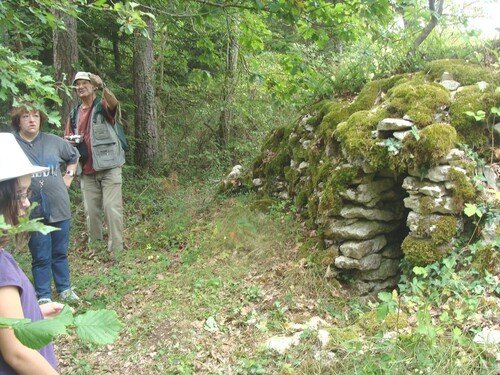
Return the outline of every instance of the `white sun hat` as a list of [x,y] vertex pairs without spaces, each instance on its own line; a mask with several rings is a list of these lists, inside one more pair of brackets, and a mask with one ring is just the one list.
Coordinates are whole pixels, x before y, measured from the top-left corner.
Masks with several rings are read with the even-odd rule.
[[90,81],[90,74],[89,72],[85,72],[81,71],[76,73],[73,82],[73,86],[77,80],[85,80]]
[[12,133],[0,133],[0,181],[3,181],[31,174],[50,170],[46,167],[34,166],[29,160],[20,146]]

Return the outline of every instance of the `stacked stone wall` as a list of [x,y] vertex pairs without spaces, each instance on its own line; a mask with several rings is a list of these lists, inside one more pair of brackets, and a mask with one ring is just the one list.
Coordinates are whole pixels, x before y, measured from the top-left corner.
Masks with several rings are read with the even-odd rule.
[[[262,171],[249,176],[254,189],[263,193],[285,199],[297,199],[297,191],[308,191],[307,200],[315,202],[312,207],[327,207],[332,198],[325,190],[326,181],[315,182],[322,163],[329,163],[331,173],[344,170],[357,170],[359,174],[348,185],[334,192],[342,201],[334,208],[312,210],[309,214],[316,227],[320,228],[325,249],[334,256],[330,267],[333,274],[349,274],[360,294],[371,294],[381,290],[395,287],[399,279],[401,259],[415,257],[417,263],[427,264],[440,259],[452,250],[454,240],[463,232],[463,215],[464,201],[457,183],[457,173],[470,185],[474,174],[481,173],[473,162],[467,158],[463,151],[449,147],[444,150],[428,150],[432,157],[447,154],[439,160],[420,158],[419,160],[428,160],[432,167],[416,169],[406,168],[398,173],[388,170],[373,170],[366,162],[362,155],[346,155],[340,139],[329,139],[308,122],[315,117],[307,114],[281,143],[292,144],[287,173],[269,175]],[[425,127],[419,130],[415,121],[408,114],[401,118],[383,118],[371,135],[377,147],[384,147],[399,158],[397,146],[391,150],[389,145],[403,145],[409,136],[418,143],[427,133]],[[441,134],[451,128],[446,122],[450,119],[448,106],[440,106],[433,115],[434,133]],[[462,85],[445,72],[439,83],[449,92],[452,102]],[[498,192],[498,165],[493,165],[481,172],[487,177],[489,190]],[[238,165],[223,182],[223,186],[241,186],[242,169]],[[491,239],[498,235],[498,219],[489,227],[485,227],[485,232]],[[279,153],[265,150],[261,165],[268,163]],[[485,82],[478,82],[477,86],[482,92],[488,86]],[[301,197],[301,209],[306,210],[308,205]],[[316,159],[315,155],[324,155]],[[240,176],[235,179],[231,175]]]

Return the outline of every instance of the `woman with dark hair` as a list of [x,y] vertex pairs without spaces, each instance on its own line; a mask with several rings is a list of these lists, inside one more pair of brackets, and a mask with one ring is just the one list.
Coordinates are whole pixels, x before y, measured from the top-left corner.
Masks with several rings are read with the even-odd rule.
[[[19,221],[19,217],[25,215],[27,209],[30,205],[29,196],[29,190],[32,174],[46,172],[49,168],[33,166],[25,155],[12,134],[0,133],[0,213],[7,224],[16,225]],[[3,248],[10,238],[0,231],[0,318],[30,319],[36,321],[56,316],[65,305],[53,302],[39,306],[33,287],[10,253]],[[52,343],[38,350],[30,349],[21,343],[10,328],[0,328],[0,374],[4,375],[19,374],[57,374],[57,366]]]
[[[77,168],[79,155],[77,150],[65,140],[53,134],[45,133],[40,130],[42,124],[46,119],[45,115],[37,109],[23,106],[11,109],[11,123],[16,140],[32,164],[49,168],[48,172],[34,174],[32,179],[31,186],[33,197],[39,204],[31,213],[31,218],[42,218],[44,223],[60,229],[48,234],[32,233],[28,244],[32,257],[32,274],[39,304],[51,302],[52,298],[51,282],[53,278],[60,300],[69,303],[78,302],[79,298],[71,287],[68,257],[71,212],[68,190],[73,180]],[[61,173],[61,164],[66,166],[65,172]]]

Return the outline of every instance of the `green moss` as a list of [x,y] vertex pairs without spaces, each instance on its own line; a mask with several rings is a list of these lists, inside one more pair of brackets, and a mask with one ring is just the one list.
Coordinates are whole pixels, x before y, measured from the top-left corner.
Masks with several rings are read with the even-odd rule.
[[412,79],[412,80],[396,86],[389,90],[387,99],[389,104],[388,111],[395,116],[402,117],[407,114],[419,128],[423,128],[429,125],[433,122],[433,115],[443,106],[448,106],[451,100],[449,92],[442,86],[436,83],[428,83],[422,82],[418,79]]
[[317,250],[312,253],[310,257],[310,261],[314,264],[315,264],[323,268],[323,269],[333,264],[335,259],[339,255],[338,250],[332,249],[328,249],[324,250]]
[[311,259],[314,253],[318,252],[318,240],[315,238],[310,238],[303,242],[301,246],[299,247],[297,255],[297,259]]
[[451,241],[457,232],[458,228],[458,221],[455,217],[451,216],[441,216],[437,219],[430,219],[432,218],[423,219],[419,224],[417,229],[415,233],[419,238],[423,237],[430,238],[432,243],[435,245],[447,244]]
[[338,350],[340,346],[340,348],[345,351],[346,343],[353,342],[358,342],[360,337],[364,334],[363,330],[359,328],[355,325],[348,327],[342,327],[336,326],[328,327],[327,330],[330,334],[330,339],[327,345],[327,349],[332,350]]
[[307,192],[304,191],[300,191],[295,197],[295,205],[298,207],[302,207],[306,205],[307,205],[308,200],[308,196]]
[[269,154],[270,158],[268,162],[264,166],[263,171],[265,176],[279,176],[284,177],[286,167],[289,167],[290,163],[290,157],[287,150],[280,150],[280,153],[273,153]]
[[420,209],[422,213],[422,214],[427,215],[431,214],[436,207],[436,204],[435,199],[429,196],[424,196],[419,199],[420,203]]
[[442,123],[438,123],[427,126],[419,132],[420,138],[419,140],[411,136],[404,138],[403,147],[399,156],[402,163],[404,163],[407,169],[417,169],[419,170],[432,167],[439,164],[439,160],[446,156],[449,152],[457,144],[457,134],[455,129],[450,125]]
[[448,72],[452,75],[453,79],[459,82],[463,85],[469,85],[474,84],[480,81],[485,81],[496,85],[500,85],[500,75],[496,72],[484,67],[461,60],[445,59],[447,60],[437,60],[429,62],[424,69],[432,80],[440,80],[444,72]]
[[382,320],[378,319],[376,315],[377,313],[375,309],[364,314],[362,319],[359,320],[359,324],[363,328],[365,332],[372,336],[380,332],[391,330],[395,330],[404,328],[408,326],[408,314],[404,312],[394,313],[390,313]]
[[441,245],[439,246],[433,243],[432,239],[422,238],[416,238],[410,234],[403,241],[401,247],[406,260],[413,265],[420,266],[424,266],[430,264],[443,258],[451,252],[452,246],[448,244]]
[[257,199],[251,202],[250,204],[250,208],[255,211],[266,213],[268,213],[273,205],[276,204],[276,199],[270,198],[260,198],[262,199]]
[[390,313],[385,317],[384,321],[384,325],[386,329],[391,330],[395,330],[405,328],[408,326],[408,314],[404,312],[398,312],[400,313],[395,312],[397,313]]
[[312,176],[312,180],[315,187],[317,187],[320,182],[322,182],[327,181],[333,171],[333,167],[331,163],[328,161],[323,161],[325,162],[321,163],[317,169],[317,173],[316,174]]
[[476,270],[483,276],[488,272],[491,274],[498,274],[498,261],[500,256],[500,252],[498,247],[493,244],[489,244],[482,247],[475,252],[472,267]]
[[310,195],[308,200],[307,207],[307,214],[306,219],[307,217],[306,225],[310,228],[314,228],[316,227],[315,220],[317,218],[318,212],[319,199],[316,194],[311,196]]
[[329,178],[326,182],[324,191],[323,191],[320,203],[318,207],[318,212],[321,213],[330,211],[334,214],[338,214],[342,208],[343,202],[340,193],[344,192],[358,174],[358,169],[351,167],[345,167],[343,168],[335,169]]
[[274,129],[270,134],[265,141],[263,145],[262,150],[274,150],[279,147],[280,144],[291,131],[292,130],[288,127],[281,127]]
[[432,224],[436,227],[435,228],[431,236],[431,240],[434,245],[438,245],[447,244],[452,240],[457,233],[458,229],[458,221],[455,217],[451,216],[442,216]]
[[391,88],[398,82],[407,77],[409,75],[398,75],[393,77],[389,78],[382,79],[369,82],[365,85],[359,94],[354,103],[350,106],[348,110],[350,114],[363,110],[369,110],[378,104],[381,93],[385,93]]
[[362,319],[359,319],[359,325],[362,327],[365,334],[370,334],[368,335],[373,336],[378,332],[382,330],[382,321],[377,318],[376,316],[376,312],[377,311],[373,310],[364,314]]
[[376,130],[378,123],[387,116],[385,111],[377,111],[373,112],[367,111],[359,111],[350,116],[348,120],[338,125],[335,131],[335,135],[350,160],[362,160],[372,167],[378,170],[386,168],[389,162],[389,155],[386,148],[376,144],[381,140],[372,138],[372,131]]
[[349,117],[348,102],[332,102],[328,108],[328,112],[324,116],[318,129],[318,136],[330,137],[332,133],[335,129],[338,124],[345,120]]
[[311,110],[310,112],[314,114],[308,119],[306,123],[314,127],[315,128],[320,125],[325,115],[329,112],[332,105],[336,103],[335,101],[329,100],[323,100],[313,105]]
[[[450,107],[450,122],[458,132],[460,142],[468,145],[477,150],[481,156],[487,157],[490,149],[491,127],[490,121],[494,118],[490,111],[494,107],[500,107],[500,92],[496,92],[496,87],[490,86],[482,93],[477,85],[465,87],[457,94],[454,101]],[[473,117],[466,114],[466,112],[471,112],[476,113],[481,110],[485,112],[485,120],[478,121]]]
[[454,208],[458,211],[462,211],[465,206],[465,203],[473,201],[476,195],[476,192],[474,187],[465,174],[459,171],[452,168],[449,173],[449,178],[452,185],[452,190],[454,194]]

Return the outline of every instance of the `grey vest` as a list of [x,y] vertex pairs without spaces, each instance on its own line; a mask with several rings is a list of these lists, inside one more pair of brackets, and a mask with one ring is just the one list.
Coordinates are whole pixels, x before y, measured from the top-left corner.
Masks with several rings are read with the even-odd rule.
[[[125,162],[125,153],[122,147],[114,126],[106,121],[105,111],[104,111],[101,100],[95,100],[90,117],[91,121],[90,132],[91,148],[93,163],[93,168],[97,171],[106,170],[122,166]],[[76,124],[78,124],[79,108],[77,110]]]

